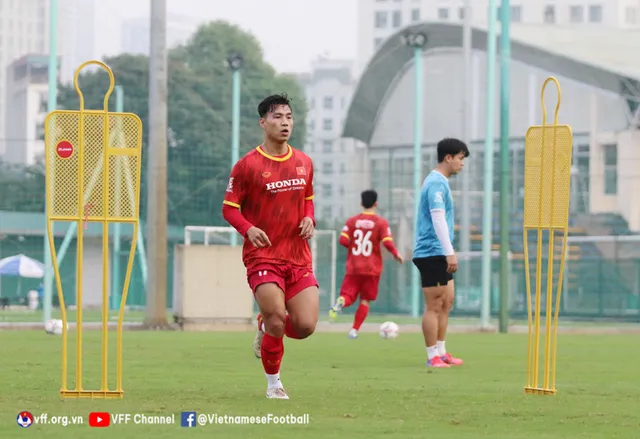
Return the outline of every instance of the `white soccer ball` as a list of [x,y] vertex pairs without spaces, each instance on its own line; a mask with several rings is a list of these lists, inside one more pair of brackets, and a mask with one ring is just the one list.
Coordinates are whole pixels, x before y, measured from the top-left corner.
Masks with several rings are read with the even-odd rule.
[[386,339],[394,339],[398,337],[399,333],[399,328],[397,324],[388,320],[380,325],[379,334],[381,338]]
[[[45,332],[52,335],[61,335],[63,331],[63,321],[59,319],[50,319],[52,320],[48,320],[45,324]],[[67,324],[67,328],[68,330],[68,326]]]
[[46,321],[44,326],[45,328],[45,332],[48,334],[53,334],[53,332],[55,324],[55,320],[51,319],[47,321]]

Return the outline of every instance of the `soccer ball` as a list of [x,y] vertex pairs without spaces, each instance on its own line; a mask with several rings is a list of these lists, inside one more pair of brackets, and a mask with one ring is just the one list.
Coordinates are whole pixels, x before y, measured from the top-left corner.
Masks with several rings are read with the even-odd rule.
[[388,320],[380,325],[379,334],[381,338],[386,339],[394,339],[398,337],[399,333],[399,328],[397,324]]
[[[63,321],[59,319],[50,319],[52,320],[48,320],[45,324],[45,332],[52,335],[61,335],[63,330]],[[68,330],[68,326],[67,324],[67,328]]]

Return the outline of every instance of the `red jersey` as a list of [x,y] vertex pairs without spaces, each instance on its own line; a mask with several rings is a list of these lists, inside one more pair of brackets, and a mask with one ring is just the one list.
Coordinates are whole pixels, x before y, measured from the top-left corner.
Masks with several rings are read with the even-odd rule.
[[299,225],[305,215],[305,202],[313,199],[313,162],[306,154],[289,146],[288,154],[279,157],[268,155],[260,146],[243,156],[233,167],[223,203],[240,209],[245,219],[265,232],[272,245],[264,248],[256,248],[246,238],[243,247],[243,261],[246,267],[261,263],[283,263],[306,268],[312,268],[312,259],[309,242],[301,237]]
[[347,249],[346,272],[347,275],[363,275],[380,276],[382,272],[383,266],[381,250],[381,243],[392,240],[392,235],[387,220],[371,212],[364,212],[348,219],[341,233],[341,237],[348,239]]

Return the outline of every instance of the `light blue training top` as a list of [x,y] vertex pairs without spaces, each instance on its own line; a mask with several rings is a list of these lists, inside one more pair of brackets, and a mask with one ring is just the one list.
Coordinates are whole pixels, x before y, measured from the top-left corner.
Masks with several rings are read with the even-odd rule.
[[431,211],[436,210],[443,210],[444,212],[452,246],[454,241],[454,212],[453,199],[450,188],[448,179],[442,174],[436,170],[432,170],[424,181],[420,195],[417,228],[414,247],[413,258],[424,258],[434,256],[444,256],[444,251],[436,234],[431,215]]

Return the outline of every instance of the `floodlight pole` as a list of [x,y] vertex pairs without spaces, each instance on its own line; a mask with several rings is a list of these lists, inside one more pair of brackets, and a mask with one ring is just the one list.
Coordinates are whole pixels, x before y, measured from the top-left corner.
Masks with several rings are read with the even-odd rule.
[[[49,11],[49,49],[48,72],[48,94],[47,109],[48,113],[55,111],[57,104],[57,84],[58,64],[57,60],[58,30],[58,0],[50,0]],[[43,321],[45,322],[51,319],[52,315],[53,281],[53,272],[51,251],[48,236],[47,211],[49,200],[45,200],[45,206],[44,211],[45,221],[44,234],[44,280],[43,303]],[[52,226],[52,234],[54,229]]]
[[501,333],[508,333],[509,309],[509,269],[510,265],[509,256],[509,164],[510,84],[510,4],[509,0],[502,0],[501,7],[500,64],[500,171],[501,178],[500,183],[500,298],[499,329]]
[[[424,92],[423,85],[424,81],[423,72],[423,51],[427,41],[426,35],[419,33],[415,34],[407,34],[402,38],[405,45],[413,48],[415,75],[415,86],[414,131],[413,166],[414,217],[414,237],[417,232],[417,227],[419,215],[420,195],[422,184],[422,142],[423,132],[422,128],[423,118],[423,106]],[[412,317],[417,318],[419,314],[419,299],[421,295],[421,289],[420,276],[416,267],[412,267]]]
[[[231,53],[228,58],[228,67],[232,70],[233,76],[232,105],[232,127],[231,162],[231,169],[236,164],[239,158],[239,143],[240,109],[241,75],[241,70],[243,66],[243,58],[241,54],[237,53]],[[230,246],[236,247],[238,238],[237,233],[231,233],[230,240]]]
[[496,44],[496,0],[489,0],[488,17],[489,26],[487,40],[487,70],[486,119],[484,161],[484,197],[482,243],[482,290],[481,313],[481,327],[487,330],[490,324],[491,302],[492,295],[491,290],[492,227],[493,191],[494,137],[495,84]]

